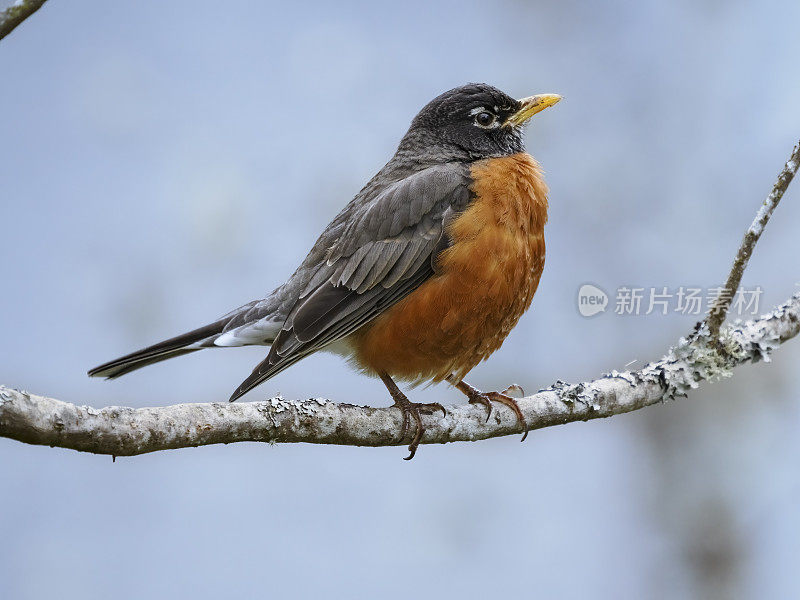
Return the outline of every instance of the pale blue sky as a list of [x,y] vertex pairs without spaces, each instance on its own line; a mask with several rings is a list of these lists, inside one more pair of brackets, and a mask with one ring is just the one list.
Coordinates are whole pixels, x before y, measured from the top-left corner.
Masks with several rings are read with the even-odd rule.
[[[468,81],[485,81],[517,96],[557,91],[565,101],[536,117],[527,135],[528,148],[543,164],[552,191],[547,262],[535,303],[500,351],[470,379],[488,389],[517,381],[529,391],[654,358],[695,323],[689,315],[581,318],[576,307],[577,289],[588,281],[611,291],[620,286],[715,286],[723,280],[742,234],[800,133],[799,4],[792,2],[501,2],[305,3],[52,1],[0,44],[0,223],[2,227],[0,383],[84,404],[156,405],[225,399],[265,353],[257,348],[196,353],[107,383],[86,378],[88,367],[206,322],[275,287],[294,269],[326,223],[389,157],[416,111],[435,94]],[[423,448],[409,465],[402,450],[245,444],[178,451],[112,460],[0,440],[0,596],[13,598],[334,596],[407,597],[417,583],[425,596],[470,598],[530,593],[542,598],[693,598],[733,588],[740,597],[797,598],[796,557],[800,549],[797,457],[800,450],[799,345],[783,347],[773,364],[750,368],[685,400],[619,418],[534,432],[523,445],[515,439]],[[744,280],[763,287],[765,309],[798,289],[800,191],[791,189],[766,232]],[[337,357],[308,358],[247,396],[330,397],[336,401],[389,405],[382,383],[355,375]],[[442,386],[412,393],[415,398],[461,403],[459,393]]]

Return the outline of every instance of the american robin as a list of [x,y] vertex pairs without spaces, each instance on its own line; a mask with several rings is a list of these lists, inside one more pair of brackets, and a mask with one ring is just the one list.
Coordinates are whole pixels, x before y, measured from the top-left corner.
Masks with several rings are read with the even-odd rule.
[[407,459],[413,457],[424,431],[419,411],[445,410],[440,404],[413,403],[396,385],[395,379],[416,384],[446,380],[467,395],[470,402],[484,404],[490,414],[493,400],[511,407],[524,426],[524,418],[515,400],[503,392],[482,393],[462,379],[475,366],[496,351],[534,298],[546,256],[543,229],[547,218],[548,190],[537,162],[523,149],[522,126],[535,114],[561,100],[559,95],[543,94],[516,100],[488,84],[470,84],[445,92],[428,103],[413,120],[393,157],[328,225],[294,275],[265,298],[248,303],[208,325],[122,357],[88,371],[90,376],[114,378],[153,363],[206,348],[257,345],[271,345],[268,355],[232,394],[231,402],[308,355],[323,349],[345,355],[362,373],[380,377],[403,415],[402,439],[406,438],[412,417],[416,427]]

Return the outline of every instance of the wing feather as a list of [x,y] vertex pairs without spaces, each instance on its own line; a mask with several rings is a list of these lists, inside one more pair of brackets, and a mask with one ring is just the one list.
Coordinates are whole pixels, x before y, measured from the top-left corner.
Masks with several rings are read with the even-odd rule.
[[447,163],[420,171],[390,186],[361,206],[349,207],[346,217],[337,225],[341,233],[331,245],[321,266],[310,278],[291,309],[266,358],[232,395],[232,400],[311,353],[349,335],[415,289],[434,274],[435,255],[447,246],[446,222],[466,208],[471,198],[469,166],[458,163]]

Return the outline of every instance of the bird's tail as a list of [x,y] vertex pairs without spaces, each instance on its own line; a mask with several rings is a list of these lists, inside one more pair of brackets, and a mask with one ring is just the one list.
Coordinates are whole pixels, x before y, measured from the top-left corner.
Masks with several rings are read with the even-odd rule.
[[177,336],[103,364],[88,371],[89,377],[104,377],[108,379],[113,379],[148,365],[202,349],[200,342],[221,334],[229,318],[223,319],[181,335]]

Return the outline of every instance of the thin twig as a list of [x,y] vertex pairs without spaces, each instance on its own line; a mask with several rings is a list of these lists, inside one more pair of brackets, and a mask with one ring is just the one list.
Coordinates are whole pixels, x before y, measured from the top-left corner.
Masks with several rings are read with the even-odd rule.
[[767,223],[800,166],[800,142],[794,146],[791,156],[780,173],[772,190],[764,201],[755,218],[745,234],[734,261],[726,283],[709,312],[707,323],[712,339],[718,338],[719,331],[734,296],[737,292],[743,275],[755,246],[762,234]]
[[40,8],[47,0],[18,0],[15,4],[0,12],[0,41],[5,37],[26,19]]

